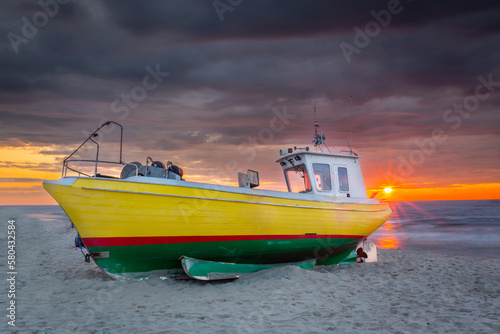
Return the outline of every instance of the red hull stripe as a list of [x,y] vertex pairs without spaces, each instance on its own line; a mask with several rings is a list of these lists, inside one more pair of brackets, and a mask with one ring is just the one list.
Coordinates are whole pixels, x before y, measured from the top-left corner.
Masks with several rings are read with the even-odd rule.
[[144,237],[115,237],[93,238],[82,238],[83,241],[87,247],[98,247],[121,246],[151,245],[160,244],[186,243],[201,242],[241,241],[250,240],[265,240],[288,239],[339,239],[362,239],[366,236],[350,235],[232,235],[228,236],[166,236]]

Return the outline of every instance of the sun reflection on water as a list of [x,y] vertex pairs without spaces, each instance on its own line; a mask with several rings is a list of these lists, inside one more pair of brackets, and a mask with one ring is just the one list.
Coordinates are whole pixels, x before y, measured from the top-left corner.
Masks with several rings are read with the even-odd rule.
[[374,242],[379,248],[386,249],[400,249],[401,241],[399,237],[395,234],[396,228],[397,223],[392,221],[388,221],[377,231],[380,236],[374,238]]
[[405,212],[401,205],[397,202],[388,202],[393,212],[389,220],[384,223],[371,237],[371,238],[378,248],[387,249],[404,249],[404,236],[401,232],[401,226],[400,217],[406,216]]

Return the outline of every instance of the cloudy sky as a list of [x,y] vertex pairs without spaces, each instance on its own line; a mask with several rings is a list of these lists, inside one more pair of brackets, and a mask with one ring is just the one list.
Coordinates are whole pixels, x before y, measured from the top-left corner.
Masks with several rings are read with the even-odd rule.
[[[369,192],[392,185],[394,199],[446,199],[499,198],[500,178],[500,3],[496,1],[387,1],[211,0],[188,1],[58,0],[24,1],[3,1],[0,5],[0,204],[54,204],[41,187],[41,179],[59,179],[62,159],[85,139],[88,132],[109,119],[124,125],[124,160],[145,162],[147,154],[158,160],[170,160],[183,167],[186,180],[235,184],[237,171],[259,170],[263,188],[284,189],[281,168],[275,162],[280,148],[312,146],[314,105],[330,150],[334,153],[346,148],[346,138],[350,138],[350,113],[352,100],[353,149],[363,157],[362,166]],[[119,136],[117,129],[109,128],[100,138],[101,146],[113,147]]]

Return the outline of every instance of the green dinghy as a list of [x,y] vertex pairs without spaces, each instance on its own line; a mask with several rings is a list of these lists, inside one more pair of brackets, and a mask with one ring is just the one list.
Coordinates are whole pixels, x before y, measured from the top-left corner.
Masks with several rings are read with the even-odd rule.
[[313,259],[300,262],[276,264],[242,264],[222,262],[209,261],[197,259],[185,256],[180,258],[185,273],[190,277],[194,279],[207,281],[210,280],[225,280],[238,278],[243,274],[255,272],[262,270],[286,266],[296,266],[305,269],[313,269],[316,263],[316,259]]

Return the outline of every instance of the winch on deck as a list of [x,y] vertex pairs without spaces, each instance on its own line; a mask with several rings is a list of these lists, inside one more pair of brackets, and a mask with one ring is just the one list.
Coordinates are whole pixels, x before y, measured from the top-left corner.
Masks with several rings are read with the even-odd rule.
[[[150,157],[148,157],[145,166],[138,162],[133,162],[126,165],[122,170],[119,178],[124,179],[134,176],[142,176],[151,177],[172,179],[177,180],[182,180],[183,171],[179,166],[173,165],[171,161],[168,161],[166,165],[163,162],[154,160]],[[151,163],[149,166],[149,161]]]

